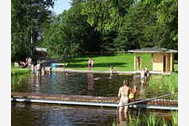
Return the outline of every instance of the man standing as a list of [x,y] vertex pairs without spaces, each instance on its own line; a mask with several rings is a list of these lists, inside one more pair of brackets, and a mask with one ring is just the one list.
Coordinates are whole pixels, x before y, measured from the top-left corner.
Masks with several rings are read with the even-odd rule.
[[119,106],[118,104],[119,108],[119,112],[120,114],[123,110],[124,109],[125,114],[126,114],[128,110],[128,106],[127,106],[129,99],[128,97],[130,92],[130,88],[128,86],[128,81],[124,80],[123,83],[123,87],[122,85],[119,89],[118,96],[120,99]]

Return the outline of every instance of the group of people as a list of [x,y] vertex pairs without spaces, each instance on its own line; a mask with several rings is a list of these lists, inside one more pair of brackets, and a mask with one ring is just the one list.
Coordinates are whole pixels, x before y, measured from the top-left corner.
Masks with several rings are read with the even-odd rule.
[[133,88],[129,87],[129,81],[125,80],[124,79],[123,84],[119,89],[118,96],[120,99],[119,106],[118,104],[119,108],[119,112],[121,113],[124,109],[125,114],[128,110],[128,108],[127,104],[132,101],[134,101],[136,95],[137,89],[136,85],[133,86]]
[[46,67],[42,65],[39,63],[35,65],[33,63],[31,66],[32,73],[37,75],[38,76],[47,74],[51,74],[52,72],[52,67]]
[[15,66],[19,66],[23,68],[30,67],[31,67],[32,61],[33,60],[29,57],[25,59],[25,60],[17,62],[14,63]]
[[[138,91],[136,86],[135,84],[132,88],[130,87],[129,86],[129,82],[128,80],[124,80],[123,83],[123,84],[119,89],[118,95],[119,99],[118,109],[119,115],[119,117],[123,118],[122,117],[121,115],[124,114],[125,119],[126,118],[128,113],[127,114],[128,110],[128,103],[131,102],[135,101],[135,98]],[[150,75],[150,74],[147,68],[146,68],[142,69],[142,70],[140,74],[140,80],[141,84],[145,84],[148,79]]]
[[134,101],[135,99],[136,94],[137,92],[137,88],[135,84],[132,89],[130,86],[129,88],[129,81],[125,80],[124,79],[123,84],[119,89],[118,95],[119,99],[118,110],[118,122],[120,125],[122,121],[123,125],[127,119],[128,115],[128,103]]

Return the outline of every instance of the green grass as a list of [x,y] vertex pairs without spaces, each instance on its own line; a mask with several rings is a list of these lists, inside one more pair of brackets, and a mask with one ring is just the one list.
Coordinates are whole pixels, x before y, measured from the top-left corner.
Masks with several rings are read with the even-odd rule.
[[11,75],[20,75],[29,73],[31,70],[28,68],[24,68],[16,67],[12,67],[11,70]]
[[[128,53],[126,54],[119,54],[108,56],[92,56],[92,59],[95,61],[93,70],[104,71],[105,71],[109,70],[110,66],[112,66],[116,69],[114,70],[123,71],[133,71],[134,69],[134,54]],[[88,70],[87,66],[87,62],[89,57],[88,56],[85,56],[81,57],[73,58],[73,59],[69,61],[67,68],[79,70]],[[142,59],[142,68],[147,67],[151,70],[152,69],[151,60],[151,55],[149,54],[143,54],[145,55],[141,55]]]

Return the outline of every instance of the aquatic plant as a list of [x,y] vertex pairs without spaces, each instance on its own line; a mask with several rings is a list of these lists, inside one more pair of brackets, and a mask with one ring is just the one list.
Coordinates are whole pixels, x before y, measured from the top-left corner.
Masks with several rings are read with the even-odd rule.
[[155,116],[157,115],[151,114],[145,118],[146,122],[146,126],[158,126],[159,120],[160,120],[159,117]]
[[[27,76],[30,76],[30,73],[26,73],[24,74],[15,74],[11,76],[11,91],[13,91],[18,88],[23,87],[24,85],[27,86],[22,82],[29,77]],[[24,88],[23,89],[24,91]]]
[[172,121],[172,126],[178,126],[178,112],[172,112],[172,118],[171,123]]
[[[170,93],[173,95],[169,98],[173,99],[177,99],[178,95],[177,92],[178,94],[178,75],[177,73],[173,73],[170,75],[152,75],[149,81],[148,86],[146,90],[147,92],[151,92],[155,95],[159,95],[169,93]],[[155,93],[157,94],[154,94]]]

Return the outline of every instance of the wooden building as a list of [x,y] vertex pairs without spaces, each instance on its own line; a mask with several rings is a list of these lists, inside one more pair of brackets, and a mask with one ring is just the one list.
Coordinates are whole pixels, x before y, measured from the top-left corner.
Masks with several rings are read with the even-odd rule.
[[44,48],[36,47],[35,50],[35,54],[38,58],[45,57],[48,55],[47,50],[48,49]]
[[174,71],[174,54],[177,53],[177,50],[168,49],[164,48],[143,48],[141,49],[130,50],[127,52],[130,52],[135,53],[134,60],[134,70],[141,70],[142,62],[142,60],[140,56],[137,56],[137,54],[142,54],[147,53],[152,55],[152,61],[148,61],[152,63],[152,71],[157,72],[170,72]]

